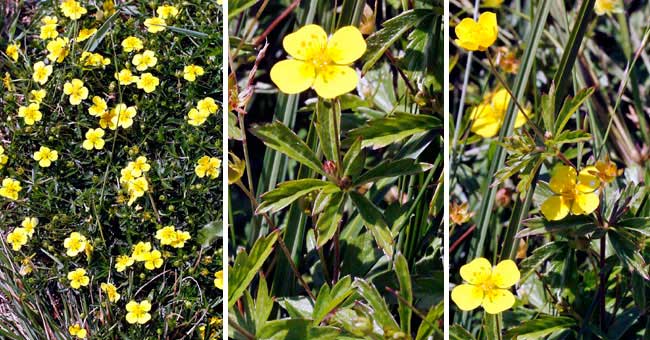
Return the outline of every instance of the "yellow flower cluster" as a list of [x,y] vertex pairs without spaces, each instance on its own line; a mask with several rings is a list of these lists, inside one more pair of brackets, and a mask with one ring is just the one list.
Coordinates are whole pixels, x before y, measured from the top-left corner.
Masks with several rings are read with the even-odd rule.
[[18,251],[26,244],[33,235],[38,224],[38,219],[31,217],[26,217],[21,224],[21,227],[15,228],[14,230],[7,234],[7,243],[11,244],[13,250]]
[[160,229],[156,232],[155,238],[160,241],[161,246],[167,245],[171,246],[175,248],[180,248],[184,247],[186,241],[191,239],[190,233],[186,231],[176,230],[174,226],[167,226]]
[[192,108],[188,113],[187,117],[189,125],[195,126],[199,126],[205,123],[207,119],[211,114],[215,114],[219,108],[214,99],[210,97],[206,97],[198,102],[196,107]]
[[151,167],[145,156],[140,156],[134,161],[129,162],[125,168],[121,169],[121,176],[119,179],[120,184],[124,185],[130,197],[128,203],[129,206],[133,204],[137,198],[142,197],[149,188],[148,182],[144,174],[149,171]]
[[84,51],[80,57],[80,61],[84,66],[89,67],[99,67],[104,68],[111,63],[110,59],[101,55],[101,54]]
[[84,328],[79,324],[75,324],[70,326],[69,326],[68,330],[71,335],[79,339],[85,339],[87,335],[87,332],[85,328]]
[[64,15],[65,16],[72,20],[76,20],[80,19],[83,15],[87,13],[87,10],[83,7],[75,0],[65,0],[61,3],[60,8]]

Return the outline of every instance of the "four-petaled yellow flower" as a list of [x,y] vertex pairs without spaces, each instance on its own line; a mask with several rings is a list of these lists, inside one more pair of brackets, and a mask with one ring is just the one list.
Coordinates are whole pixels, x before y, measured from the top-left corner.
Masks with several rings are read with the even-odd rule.
[[212,114],[216,113],[219,107],[216,103],[214,99],[210,97],[206,97],[203,99],[198,101],[197,106],[197,108],[201,113],[206,114]]
[[20,182],[11,178],[6,178],[2,180],[2,185],[0,188],[0,196],[13,200],[17,200],[19,193],[22,189]]
[[469,51],[484,51],[496,41],[498,34],[498,30],[496,14],[492,12],[483,12],[480,16],[477,22],[471,18],[465,18],[455,27],[455,31],[457,38],[455,41],[457,45]]
[[149,18],[144,21],[144,25],[149,33],[157,33],[165,30],[166,28],[166,23],[164,19],[157,17],[151,17],[153,18]]
[[72,232],[68,237],[64,239],[64,248],[67,250],[66,253],[67,256],[74,257],[85,250],[87,246],[88,242],[85,236],[77,232]]
[[13,44],[9,44],[6,49],[5,52],[9,57],[15,61],[17,61],[19,57],[19,55],[20,43],[11,43]]
[[21,228],[16,228],[11,232],[7,234],[7,242],[12,245],[12,250],[16,251],[20,250],[22,246],[26,244],[28,240],[28,234],[26,230],[24,228],[20,227]]
[[64,94],[69,95],[69,101],[71,105],[79,105],[83,100],[87,99],[88,95],[88,89],[84,85],[83,81],[75,78],[70,82],[66,82],[64,85]]
[[26,217],[21,223],[21,225],[24,229],[29,237],[32,237],[38,224],[38,219],[34,217]]
[[121,44],[122,47],[124,52],[140,51],[144,46],[142,40],[138,38],[133,36],[129,36],[122,41]]
[[177,16],[179,12],[178,8],[172,5],[162,5],[157,8],[156,12],[159,18],[165,19],[172,18]]
[[64,61],[65,57],[69,54],[69,50],[68,46],[69,40],[68,38],[57,38],[49,42],[46,47],[49,53],[46,57],[51,61],[60,63]]
[[85,339],[87,335],[87,332],[85,328],[82,328],[82,326],[78,324],[73,324],[75,325],[69,326],[69,331],[72,336],[74,336],[79,339]]
[[61,3],[60,7],[64,15],[65,16],[72,20],[77,20],[83,15],[87,13],[87,10],[76,1],[74,0],[65,0]]
[[[504,89],[500,89],[484,98],[484,102],[473,108],[470,114],[470,118],[472,121],[471,131],[485,138],[489,138],[497,135],[504,122],[507,109],[512,96]],[[518,111],[514,126],[516,128],[523,126],[526,122],[526,116],[531,113]]]
[[570,212],[575,215],[586,215],[591,213],[599,207],[599,198],[597,190],[600,186],[600,182],[596,174],[597,169],[592,166],[582,169],[578,175],[576,169],[570,166],[560,165],[555,168],[550,180],[549,185],[554,194],[548,198],[544,202],[541,206],[541,213],[549,220],[560,220],[567,216]]
[[52,163],[58,159],[58,152],[47,147],[41,145],[40,149],[33,154],[33,159],[39,162],[39,167],[49,167]]
[[117,289],[113,284],[109,283],[101,283],[100,288],[103,292],[105,292],[107,296],[109,301],[113,303],[117,302],[120,298],[121,296],[117,291]]
[[131,256],[125,255],[120,255],[116,258],[115,267],[115,268],[117,272],[121,272],[132,265],[133,265],[134,261],[134,260]]
[[508,260],[501,261],[494,269],[486,258],[478,258],[461,267],[460,272],[461,276],[467,283],[456,286],[451,293],[451,298],[461,310],[466,311],[473,310],[481,305],[488,314],[497,314],[511,308],[515,302],[515,297],[509,290],[510,287],[518,283],[520,279],[520,273],[515,262]]
[[27,106],[20,107],[18,112],[18,116],[23,118],[25,125],[32,125],[36,122],[40,121],[42,118],[42,114],[40,111],[40,105],[37,103],[31,103]]
[[98,96],[93,96],[92,101],[93,105],[89,107],[88,111],[90,115],[97,117],[100,117],[107,111],[108,107],[106,101],[102,98]]
[[223,290],[223,271],[221,270],[217,272],[215,272],[214,286],[219,289],[222,290]]
[[195,172],[198,177],[202,178],[206,176],[206,175],[213,179],[217,178],[219,175],[219,168],[221,164],[220,159],[214,157],[204,156],[199,159],[195,168]]
[[148,313],[151,309],[151,305],[148,300],[144,300],[139,303],[133,300],[126,304],[127,315],[126,313],[126,319],[128,323],[133,324],[137,323],[140,324],[145,324],[151,319],[151,315]]
[[154,52],[150,50],[145,50],[143,53],[134,55],[131,63],[135,66],[138,71],[144,71],[151,67],[155,66],[157,62],[157,58]]
[[185,66],[183,71],[183,75],[184,79],[188,81],[193,82],[195,81],[197,76],[201,76],[205,73],[203,67],[192,64],[191,65]]
[[153,270],[162,266],[163,262],[162,255],[160,251],[158,250],[153,250],[144,254],[144,259],[145,257],[144,264],[145,268],[149,270]]
[[139,89],[143,89],[146,93],[150,93],[154,91],[159,84],[160,83],[159,78],[158,78],[150,73],[145,73],[140,76],[140,77],[137,82],[137,88]]
[[30,93],[31,97],[30,100],[31,103],[38,103],[38,104],[42,103],[42,102],[47,94],[47,91],[44,89],[40,89],[42,90],[31,90]]
[[620,5],[620,0],[596,0],[594,7],[594,10],[597,15],[602,15],[614,13],[618,12],[621,10]]
[[95,149],[99,150],[103,149],[105,142],[103,138],[105,131],[101,128],[93,129],[92,128],[87,131],[85,135],[85,139],[83,142],[82,147],[87,150]]
[[119,73],[115,73],[115,77],[119,82],[120,85],[130,85],[130,84],[138,82],[139,78],[138,76],[133,75],[131,71],[127,69],[122,69]]
[[33,80],[41,85],[44,85],[48,80],[53,71],[53,66],[51,65],[45,65],[44,62],[40,61],[36,63],[35,63],[33,67],[33,77],[32,75]]
[[59,33],[57,29],[58,18],[49,16],[46,16],[41,19],[42,25],[40,29],[40,33],[39,37],[44,40],[51,39],[58,37]]
[[88,276],[86,274],[86,270],[82,268],[79,268],[72,271],[67,274],[67,277],[70,282],[70,286],[74,289],[78,289],[83,286],[87,286],[89,284],[90,280]]
[[361,33],[356,27],[350,26],[342,27],[333,34],[329,40],[325,31],[319,25],[305,25],[297,31],[286,36],[283,40],[283,47],[292,58],[278,62],[272,68],[270,74],[272,80],[282,92],[289,94],[295,94],[306,90],[312,87],[320,97],[328,99],[342,95],[355,89],[359,80],[357,73],[350,65],[362,56],[366,50],[366,43]]

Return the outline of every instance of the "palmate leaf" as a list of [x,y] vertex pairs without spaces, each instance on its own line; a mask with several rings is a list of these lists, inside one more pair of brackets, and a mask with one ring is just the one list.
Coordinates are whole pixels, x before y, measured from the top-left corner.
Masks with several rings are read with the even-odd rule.
[[646,280],[650,280],[650,276],[645,269],[645,261],[639,250],[640,246],[638,244],[638,237],[620,228],[610,227],[607,234],[608,239],[616,254],[622,263],[629,271],[633,271],[639,274]]
[[553,135],[555,136],[561,133],[564,128],[569,120],[573,115],[580,107],[594,92],[594,88],[589,88],[579,91],[574,97],[570,97],[566,99],[557,116],[554,126],[553,131]]
[[566,317],[542,316],[536,319],[523,322],[522,324],[506,331],[505,339],[514,339],[525,340],[540,339],[552,333],[570,328],[576,326],[576,320],[572,318]]
[[331,312],[340,305],[354,292],[352,288],[352,281],[350,276],[346,276],[339,281],[330,289],[326,283],[321,289],[316,300],[313,311],[313,325],[315,326],[319,325],[324,318]]
[[382,214],[376,206],[364,196],[356,192],[352,191],[349,194],[355,206],[357,207],[359,214],[363,220],[366,227],[370,230],[379,246],[389,258],[394,254],[393,246],[394,241],[390,230],[385,221]]
[[256,241],[249,253],[243,251],[237,254],[233,267],[229,269],[228,282],[228,308],[232,307],[235,303],[242,295],[244,291],[249,285],[272,251],[280,231],[270,233],[267,237],[262,237]]
[[258,339],[265,340],[322,340],[337,339],[340,332],[337,328],[331,327],[321,327],[312,325],[312,320],[306,319],[281,319],[267,322],[257,336]]
[[531,255],[527,257],[520,263],[519,267],[521,274],[520,282],[524,282],[534,271],[539,269],[547,260],[555,258],[562,258],[566,256],[569,245],[567,241],[554,241],[546,244],[534,250]]
[[517,233],[516,237],[519,238],[550,233],[554,233],[576,235],[583,236],[592,232],[598,228],[592,220],[586,216],[582,215],[577,216],[570,216],[558,221],[549,221],[542,217],[531,218],[523,221],[523,224],[527,227]]
[[412,135],[442,128],[442,122],[434,116],[421,114],[417,115],[408,113],[398,113],[385,117],[371,120],[364,126],[352,130],[348,133],[350,138],[363,138],[362,147],[366,147],[370,146],[375,149],[381,148],[396,142]]
[[329,187],[333,190],[338,190],[338,187],[329,182],[316,179],[300,179],[298,180],[288,181],[281,183],[274,189],[266,193],[261,196],[262,202],[256,210],[256,214],[272,213],[280,210],[291,204],[296,200],[314,191]]
[[389,160],[384,161],[364,173],[353,181],[353,185],[357,186],[376,181],[380,179],[410,175],[430,170],[433,166],[427,163],[421,163],[414,159]]

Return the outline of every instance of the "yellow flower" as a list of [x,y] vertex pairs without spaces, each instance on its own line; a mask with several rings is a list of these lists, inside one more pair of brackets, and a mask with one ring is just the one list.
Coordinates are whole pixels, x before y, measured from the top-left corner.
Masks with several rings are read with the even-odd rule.
[[5,151],[4,146],[3,148],[1,144],[0,146],[0,169],[2,169],[4,165],[6,165],[8,161],[8,156],[4,154]]
[[24,106],[19,108],[18,116],[23,118],[26,125],[32,125],[36,122],[42,120],[42,114],[40,111],[40,105],[37,103],[32,103],[25,107]]
[[83,148],[87,150],[92,150],[93,148],[99,150],[103,149],[105,142],[103,139],[104,134],[104,130],[100,128],[94,129],[90,128],[85,135],[85,139],[82,145]]
[[103,292],[105,292],[110,302],[114,303],[118,301],[119,300],[121,296],[117,291],[117,289],[113,284],[109,283],[101,283],[100,287]]
[[155,66],[157,62],[157,58],[154,52],[150,50],[145,50],[143,53],[134,55],[133,60],[132,58],[132,63],[138,71],[144,71],[151,67]]
[[[472,121],[471,131],[485,138],[488,138],[497,135],[505,119],[506,112],[511,98],[510,94],[504,89],[499,89],[494,93],[487,96],[483,103],[473,108],[470,114]],[[522,111],[518,111],[514,127],[518,128],[522,126],[526,123],[526,117],[529,113],[524,114]]]
[[483,5],[484,7],[499,8],[503,2],[503,0],[484,0],[483,3]]
[[138,38],[133,36],[129,36],[122,41],[121,44],[122,47],[124,52],[140,51],[144,46],[142,40]]
[[83,29],[81,29],[77,37],[77,42],[81,42],[86,40],[96,33],[97,31],[97,29],[93,28],[89,29],[85,28]]
[[586,167],[577,174],[575,167],[560,165],[555,168],[550,180],[549,185],[554,194],[548,198],[544,202],[541,206],[541,213],[549,220],[560,220],[567,216],[570,212],[575,215],[586,215],[591,213],[599,207],[599,197],[596,191],[600,185],[598,177],[594,174],[597,170],[594,166]]
[[47,91],[44,89],[40,89],[42,90],[31,90],[30,93],[31,97],[30,102],[39,104],[42,103],[43,100],[47,94]]
[[63,62],[65,58],[69,53],[68,44],[70,39],[66,38],[57,38],[49,42],[46,47],[49,53],[47,56],[48,59],[53,62],[55,61],[59,63]]
[[70,82],[66,82],[64,85],[64,93],[69,96],[69,101],[71,105],[79,105],[83,100],[87,99],[88,95],[88,89],[84,85],[83,81],[75,78]]
[[104,68],[111,63],[110,59],[103,56],[101,54],[84,51],[80,58],[80,62],[82,62],[84,66],[91,67],[100,67]]
[[22,221],[21,226],[22,226],[29,237],[32,237],[35,231],[35,229],[38,224],[38,219],[34,217],[27,217]]
[[73,271],[72,271],[67,274],[67,277],[70,282],[70,286],[74,289],[78,289],[82,286],[87,286],[90,282],[89,278],[86,274],[86,270],[82,268],[79,268]]
[[163,261],[161,252],[157,250],[153,250],[144,254],[145,261],[144,265],[146,269],[151,270],[162,267]]
[[461,205],[454,201],[452,201],[450,205],[450,211],[449,213],[451,222],[454,224],[460,225],[465,223],[470,220],[473,215],[468,209],[468,202],[463,202]]
[[117,272],[121,272],[125,270],[126,268],[131,266],[134,262],[134,260],[131,256],[125,255],[119,255],[116,259],[115,267]]
[[129,85],[133,83],[136,83],[139,79],[139,77],[133,75],[131,71],[127,69],[122,69],[119,73],[115,73],[115,77],[119,82],[120,85]]
[[200,66],[196,66],[198,65],[190,64],[192,65],[185,66],[183,72],[184,76],[183,74],[184,79],[188,81],[193,82],[195,81],[197,76],[202,76],[204,73],[204,69]]
[[44,85],[48,80],[53,71],[53,66],[51,65],[45,65],[44,62],[40,61],[36,63],[35,63],[33,67],[33,77],[32,75],[33,80],[41,85]]
[[146,73],[142,74],[137,82],[137,88],[139,89],[143,89],[146,93],[150,93],[154,91],[159,84],[159,78],[158,78],[154,76],[150,73]]
[[3,79],[3,84],[7,91],[14,91],[15,89],[15,88],[12,82],[11,76],[9,72],[5,72]]
[[366,43],[361,33],[356,27],[348,26],[341,28],[335,32],[329,40],[323,28],[317,25],[307,25],[295,32],[286,36],[283,40],[283,47],[292,58],[278,62],[272,68],[270,74],[272,80],[282,92],[290,94],[299,93],[312,87],[321,98],[332,98],[342,95],[355,89],[357,85],[359,78],[355,70],[349,66],[363,55],[366,50]]
[[19,251],[20,250],[22,246],[26,244],[28,240],[28,235],[27,231],[23,228],[15,228],[13,231],[8,234],[7,235],[7,242],[12,245],[12,249],[15,251]]
[[2,182],[2,187],[0,187],[0,196],[13,200],[18,200],[18,195],[22,188],[19,181],[9,178],[5,178]]
[[164,19],[157,17],[151,17],[153,18],[149,18],[144,21],[144,25],[147,29],[149,33],[157,33],[165,30],[166,28],[166,23]]
[[92,101],[93,105],[89,107],[88,111],[90,115],[97,117],[101,117],[106,111],[108,108],[106,101],[102,98],[98,96],[93,96]]
[[87,13],[87,10],[83,7],[75,0],[64,0],[60,7],[64,15],[65,16],[72,20],[77,20],[83,15]]
[[133,247],[133,251],[131,256],[135,261],[142,262],[146,260],[146,255],[150,252],[152,247],[150,242],[139,242]]
[[17,61],[19,57],[19,55],[20,43],[13,43],[8,45],[5,51],[6,54],[15,61]]
[[155,238],[159,240],[161,245],[171,245],[171,244],[176,238],[176,231],[174,226],[167,226],[160,229],[156,232]]
[[79,339],[85,339],[87,335],[87,333],[86,329],[81,327],[81,325],[77,324],[70,326],[69,329],[68,329],[71,335],[76,337]]
[[206,156],[204,156],[199,159],[195,168],[195,172],[198,177],[202,178],[207,175],[214,179],[219,176],[219,169],[221,162],[218,158]]
[[135,324],[136,323],[141,324],[145,324],[151,319],[151,315],[148,313],[151,309],[151,305],[148,300],[144,300],[139,303],[133,300],[131,300],[126,306],[127,313],[126,318],[127,322],[131,324]]
[[33,154],[33,159],[39,162],[39,166],[44,168],[49,167],[52,163],[58,159],[58,152],[47,147],[41,145],[40,149]]
[[113,0],[104,0],[102,7],[102,8],[104,12],[104,16],[111,16],[115,11],[115,4]]
[[195,126],[199,126],[205,123],[205,122],[209,116],[209,113],[197,110],[196,108],[192,108],[188,113],[187,117],[188,121],[189,124]]
[[68,237],[64,239],[64,248],[67,250],[66,253],[67,256],[74,257],[85,250],[88,243],[86,237],[78,232],[72,232]]
[[222,290],[223,290],[223,271],[221,270],[217,272],[215,272],[214,286],[219,289]]
[[39,37],[44,40],[51,39],[58,37],[59,33],[57,29],[58,18],[49,16],[46,16],[40,20],[43,24],[40,29],[40,33]]
[[99,124],[102,129],[109,128],[112,130],[116,130],[117,128],[116,122],[117,123],[116,117],[115,110],[111,109],[104,112],[105,113],[100,116]]
[[121,103],[114,106],[116,107],[111,109],[112,121],[112,126],[118,126],[126,129],[132,126],[133,122],[133,118],[137,115],[136,107],[132,106],[128,107],[125,104]]
[[185,244],[185,242],[191,239],[189,232],[185,231],[177,230],[175,234],[175,238],[170,245],[175,248],[183,248]]
[[618,169],[616,163],[612,162],[609,158],[601,162],[600,160],[596,162],[595,167],[597,171],[596,175],[597,175],[601,182],[606,183],[610,183],[616,179],[619,176],[623,174],[623,169]]
[[595,13],[598,15],[602,15],[614,13],[619,12],[621,9],[619,0],[596,0],[594,8]]
[[486,258],[478,258],[461,267],[460,272],[461,276],[467,283],[456,286],[451,293],[451,298],[461,310],[466,311],[473,310],[481,305],[488,314],[496,314],[504,311],[512,307],[515,302],[515,297],[508,289],[519,282],[520,277],[520,273],[515,262],[508,260],[501,261],[494,269]]
[[498,30],[496,14],[492,12],[484,12],[479,17],[478,21],[468,18],[463,19],[455,28],[455,32],[457,37],[455,41],[458,46],[470,51],[484,51],[496,41],[498,34]]
[[[128,203],[130,207],[136,199],[143,196],[148,189],[148,183],[145,177],[140,177],[128,183],[127,190],[130,196]],[[137,256],[135,260],[138,260]]]
[[175,6],[169,5],[162,5],[157,8],[156,12],[159,18],[166,19],[175,17],[178,15],[179,11]]
[[197,108],[201,113],[206,114],[213,114],[217,112],[218,108],[219,108],[214,99],[210,97],[206,97],[205,99],[199,100],[197,104]]
[[148,162],[147,158],[144,156],[140,156],[138,157],[137,157],[135,162],[129,162],[128,167],[129,168],[130,168],[132,172],[135,177],[140,177],[144,172],[148,172],[151,168],[150,164]]

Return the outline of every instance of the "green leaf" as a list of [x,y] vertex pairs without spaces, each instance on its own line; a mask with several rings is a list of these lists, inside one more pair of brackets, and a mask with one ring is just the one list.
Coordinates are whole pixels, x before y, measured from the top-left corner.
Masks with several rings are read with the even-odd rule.
[[228,19],[230,19],[234,18],[242,12],[255,5],[258,1],[256,0],[229,0],[228,3]]
[[360,174],[364,167],[365,163],[365,154],[362,149],[362,138],[357,138],[350,147],[346,153],[343,160],[343,175],[351,178],[355,177]]
[[515,338],[519,340],[527,340],[540,339],[552,333],[576,326],[576,322],[573,318],[565,317],[542,316],[537,319],[525,321],[520,325],[507,330],[505,337],[508,339]]
[[430,131],[436,128],[442,128],[442,122],[437,118],[431,115],[402,113],[396,113],[393,115],[371,120],[364,126],[352,130],[348,133],[350,138],[363,138],[362,147],[372,146],[375,150],[394,143],[407,137],[416,134]]
[[228,138],[231,139],[240,141],[243,140],[243,136],[241,131],[237,124],[238,120],[236,116],[233,112],[229,111],[228,114]]
[[324,318],[348,298],[353,293],[351,276],[346,276],[337,282],[331,290],[327,284],[323,285],[315,303],[313,313],[313,325],[319,325]]
[[367,40],[367,49],[364,57],[366,61],[362,69],[362,74],[368,72],[381,57],[400,37],[411,29],[422,20],[429,18],[433,20],[432,16],[433,12],[430,10],[418,9],[406,11],[399,15],[384,22],[383,28],[370,36]]
[[[439,337],[433,339],[439,339],[444,337],[443,332],[438,328],[432,326],[437,326],[439,320],[443,317],[444,313],[444,301],[441,301],[440,303],[430,309],[426,316],[426,322],[421,323],[416,336],[415,340],[428,340],[432,339],[433,335],[438,333]],[[472,338],[462,338],[465,340],[468,340]]]
[[270,315],[272,311],[274,303],[273,299],[269,293],[267,284],[266,279],[262,274],[260,277],[255,303],[255,310],[254,310],[256,330],[260,331],[265,323],[267,322]]
[[116,19],[120,17],[121,13],[117,11],[109,17],[97,30],[93,36],[87,41],[84,47],[84,51],[94,52],[97,47],[103,40],[108,32],[109,32],[112,25]]
[[517,233],[516,237],[521,238],[529,236],[539,235],[549,233],[563,233],[583,236],[594,231],[598,228],[591,219],[583,215],[576,216],[570,216],[558,221],[549,221],[542,217],[536,217],[522,221],[526,228]]
[[301,140],[293,131],[280,122],[275,122],[268,124],[255,126],[250,130],[253,134],[262,140],[267,147],[280,152],[312,169],[322,175],[327,176],[322,167],[321,162],[315,154],[306,143]]
[[[316,131],[320,141],[320,146],[327,160],[334,161],[339,166],[339,158],[340,132],[337,130],[340,125],[340,112],[323,100],[319,100],[316,106],[316,112],[317,118],[315,124]],[[336,118],[332,116],[336,114]]]
[[638,238],[623,229],[618,229],[614,227],[609,227],[607,235],[610,243],[623,265],[630,271],[636,272],[646,280],[650,280],[650,276],[645,269],[645,261],[639,250],[640,246],[636,243]]
[[553,140],[555,145],[559,145],[566,144],[582,142],[588,141],[592,138],[591,134],[584,131],[578,130],[568,130],[561,133]]
[[335,234],[342,217],[342,207],[344,204],[346,197],[344,193],[339,191],[331,194],[326,206],[325,207],[318,218],[316,225],[316,229],[318,230],[317,241],[317,245],[319,248],[325,245]]
[[257,334],[257,338],[265,340],[328,340],[330,339],[335,340],[340,333],[335,327],[313,327],[311,320],[305,319],[282,319],[280,320],[276,320],[266,323],[261,331]]
[[203,247],[207,247],[211,245],[215,239],[219,239],[223,237],[222,231],[223,227],[221,222],[218,223],[213,221],[205,225],[198,231],[197,238],[197,242]]
[[353,286],[357,289],[359,293],[368,303],[373,310],[373,315],[374,319],[384,331],[401,331],[399,326],[393,317],[381,294],[377,290],[373,284],[363,279],[356,278]]
[[173,26],[166,26],[164,27],[173,32],[181,34],[186,36],[203,39],[209,37],[209,35],[205,33],[179,27]]
[[545,130],[552,133],[555,120],[555,88],[553,84],[549,89],[549,93],[542,95],[541,103],[542,119],[544,126]]
[[356,186],[362,185],[370,182],[374,182],[380,179],[405,176],[427,171],[434,167],[430,164],[417,162],[417,160],[407,158],[405,159],[400,159],[395,161],[389,160],[384,161],[360,176],[353,181],[353,185]]
[[352,191],[348,193],[358,210],[359,214],[362,218],[366,227],[370,230],[379,246],[387,256],[392,257],[393,253],[393,242],[394,242],[392,234],[385,221],[382,214],[376,206],[364,196],[356,192]]
[[572,98],[570,97],[565,100],[563,105],[558,114],[553,131],[553,136],[560,134],[563,130],[568,121],[572,116],[579,108],[594,92],[594,88],[588,88],[580,91]]
[[266,193],[261,196],[262,202],[256,210],[256,214],[261,214],[269,212],[276,212],[284,208],[292,203],[296,200],[314,191],[334,185],[328,182],[316,179],[300,179],[298,180],[288,181],[281,183],[273,190]]
[[625,310],[617,316],[613,323],[609,324],[607,338],[609,340],[618,340],[625,336],[627,331],[633,326],[634,326],[641,315],[641,311],[636,307],[632,307]]
[[471,333],[466,330],[461,326],[457,324],[453,324],[449,329],[449,339],[452,340],[474,340],[475,338]]
[[229,269],[228,290],[228,308],[232,307],[242,295],[273,250],[274,246],[279,234],[277,231],[269,234],[268,236],[259,238],[255,243],[250,251],[250,255],[243,250],[237,255],[233,267]]
[[[406,259],[401,253],[398,253],[395,260],[395,272],[400,285],[399,294],[405,301],[412,305],[413,299],[413,295],[411,277]],[[411,320],[412,312],[411,307],[399,300],[398,312],[400,317],[400,323],[402,331],[407,334],[411,334]]]
[[560,257],[567,252],[565,251],[569,244],[565,241],[554,241],[546,244],[534,250],[532,254],[524,259],[520,264],[519,267],[521,274],[520,282],[524,282],[536,270],[540,268],[543,263],[550,259],[557,257]]

